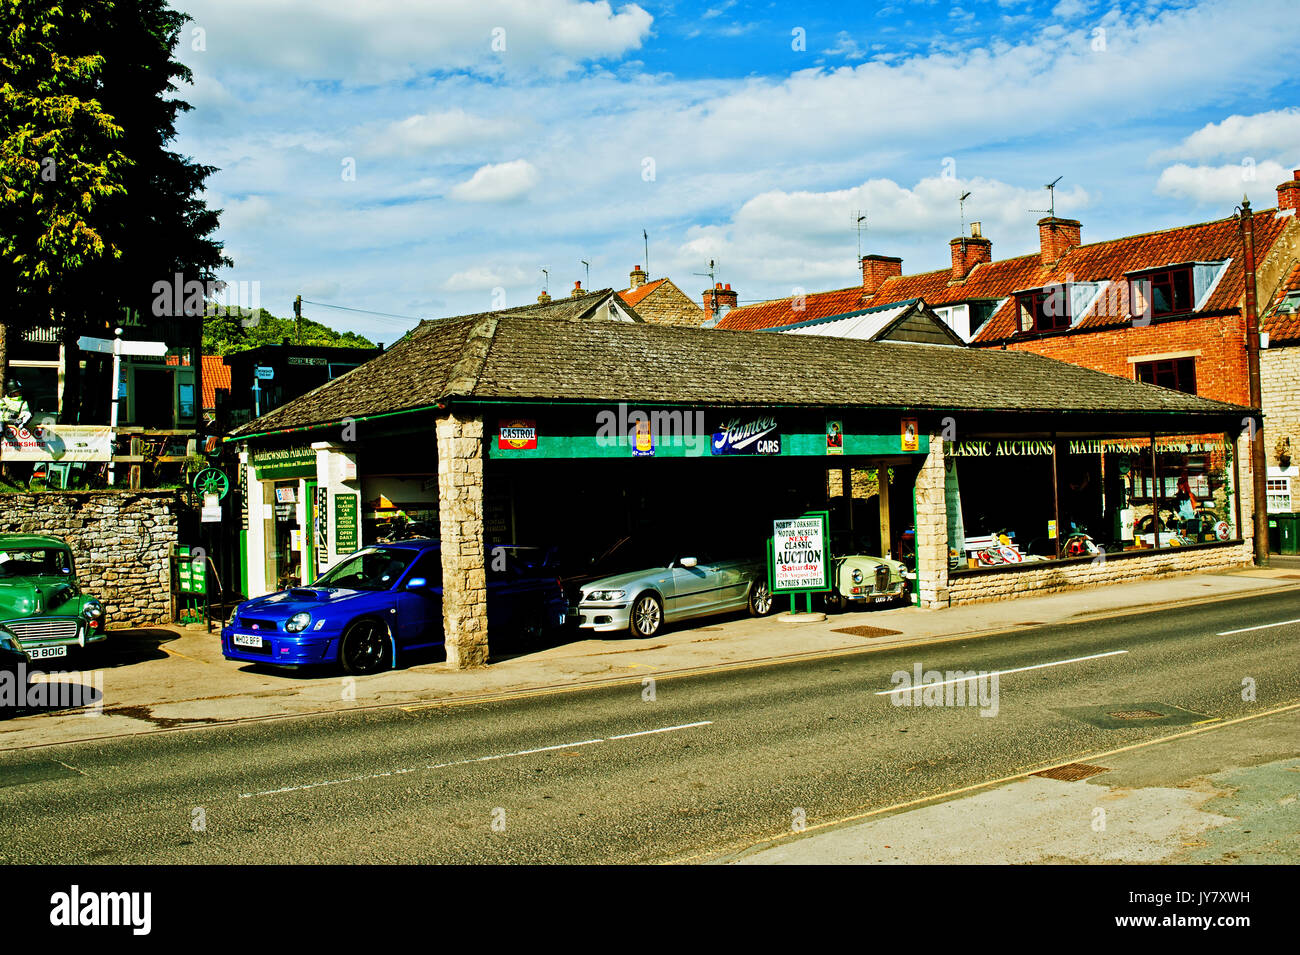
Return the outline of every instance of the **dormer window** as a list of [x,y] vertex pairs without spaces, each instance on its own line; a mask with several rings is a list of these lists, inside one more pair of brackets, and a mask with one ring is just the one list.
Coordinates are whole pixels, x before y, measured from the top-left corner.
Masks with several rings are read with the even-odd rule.
[[1102,286],[1096,282],[1070,282],[1047,286],[1041,289],[1023,291],[1015,294],[1019,316],[1019,327],[1021,332],[1046,332],[1067,329],[1083,316],[1096,298]]
[[1196,262],[1176,264],[1129,274],[1131,313],[1136,318],[1160,318],[1189,314],[1202,307],[1225,270],[1227,262]]

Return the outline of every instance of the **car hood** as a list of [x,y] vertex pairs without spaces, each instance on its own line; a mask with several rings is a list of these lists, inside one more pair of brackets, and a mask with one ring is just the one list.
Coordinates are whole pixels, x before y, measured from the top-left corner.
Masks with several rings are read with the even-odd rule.
[[76,588],[65,579],[23,578],[0,580],[0,619],[11,619],[41,614],[77,613],[80,609]]
[[582,583],[581,590],[606,590],[617,589],[662,576],[666,576],[671,573],[671,569],[664,567],[656,567],[593,579]]
[[364,596],[374,596],[383,591],[365,591],[337,588],[293,588],[247,601],[239,605],[236,611],[238,616],[248,616],[271,620],[286,620],[300,612],[340,606]]
[[907,568],[904,564],[895,560],[868,555],[859,555],[855,554],[835,558],[836,562],[841,566],[865,568],[874,568],[882,564],[889,567],[896,573],[902,573]]

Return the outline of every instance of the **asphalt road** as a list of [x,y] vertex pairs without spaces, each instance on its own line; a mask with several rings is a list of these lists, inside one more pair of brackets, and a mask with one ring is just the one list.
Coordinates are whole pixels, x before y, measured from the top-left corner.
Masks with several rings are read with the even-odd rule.
[[[645,862],[709,858],[782,834],[800,819],[813,825],[1184,730],[1204,720],[1246,715],[1300,700],[1300,595],[1287,592],[983,638],[661,680],[652,689],[626,685],[468,705],[359,711],[0,753],[0,861],[30,863],[378,863]],[[891,676],[919,665],[930,671],[1005,671],[998,678],[995,715],[982,716],[980,706],[895,706]],[[1255,700],[1243,700],[1243,685],[1254,686]]]

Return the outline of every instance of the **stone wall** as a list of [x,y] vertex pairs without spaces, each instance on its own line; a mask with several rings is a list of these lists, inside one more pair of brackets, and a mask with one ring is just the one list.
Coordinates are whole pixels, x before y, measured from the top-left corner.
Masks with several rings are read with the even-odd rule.
[[[1295,344],[1284,347],[1272,347],[1261,350],[1261,396],[1265,417],[1263,434],[1268,467],[1279,468],[1279,444],[1286,438],[1290,439],[1291,460],[1288,466],[1294,468],[1300,461],[1300,345]],[[1300,510],[1300,481],[1292,478],[1292,510]]]
[[483,516],[483,483],[484,431],[482,417],[449,415],[436,421],[440,529],[443,576],[443,607],[446,659],[451,668],[462,669],[485,665],[488,654],[488,643]]
[[926,608],[948,607],[950,597],[948,575],[948,537],[945,489],[945,441],[938,433],[929,436],[929,451],[917,477],[915,491],[916,543],[917,568],[920,606]]
[[952,575],[948,581],[948,594],[952,604],[999,600],[1071,589],[1080,589],[1121,582],[1199,572],[1215,569],[1250,565],[1253,559],[1250,543],[1181,550],[1168,549],[1152,553],[1079,563],[1060,564],[1055,562],[1044,562],[1031,569],[977,571]]
[[38,493],[0,495],[0,532],[44,534],[65,539],[73,551],[78,579],[83,591],[99,598],[105,605],[110,627],[162,623],[172,619],[169,558],[178,537],[178,515],[182,506],[175,491],[96,491],[74,492],[50,491]]
[[670,280],[666,280],[633,306],[645,322],[649,324],[699,328],[706,319],[704,309],[683,292]]

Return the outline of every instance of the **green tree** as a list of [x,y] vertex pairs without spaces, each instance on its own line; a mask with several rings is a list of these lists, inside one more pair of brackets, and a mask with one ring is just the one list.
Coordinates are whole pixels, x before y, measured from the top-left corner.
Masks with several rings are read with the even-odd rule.
[[[242,315],[232,310],[217,309],[204,320],[203,349],[204,354],[223,355],[264,345],[281,344],[285,339],[298,344],[297,327],[293,318],[280,318],[260,308],[256,315]],[[327,326],[304,317],[302,321],[301,344],[342,347],[372,348],[377,347],[370,340],[354,332],[339,332]]]
[[105,208],[114,197],[126,195],[125,174],[131,163],[119,145],[124,131],[95,95],[106,60],[82,42],[104,4],[101,0],[75,0],[57,5],[30,0],[0,0],[0,283],[8,299],[0,329],[0,383],[7,378],[9,328],[26,329],[45,322],[74,303],[98,263],[115,261],[122,256],[115,230],[105,218]]

